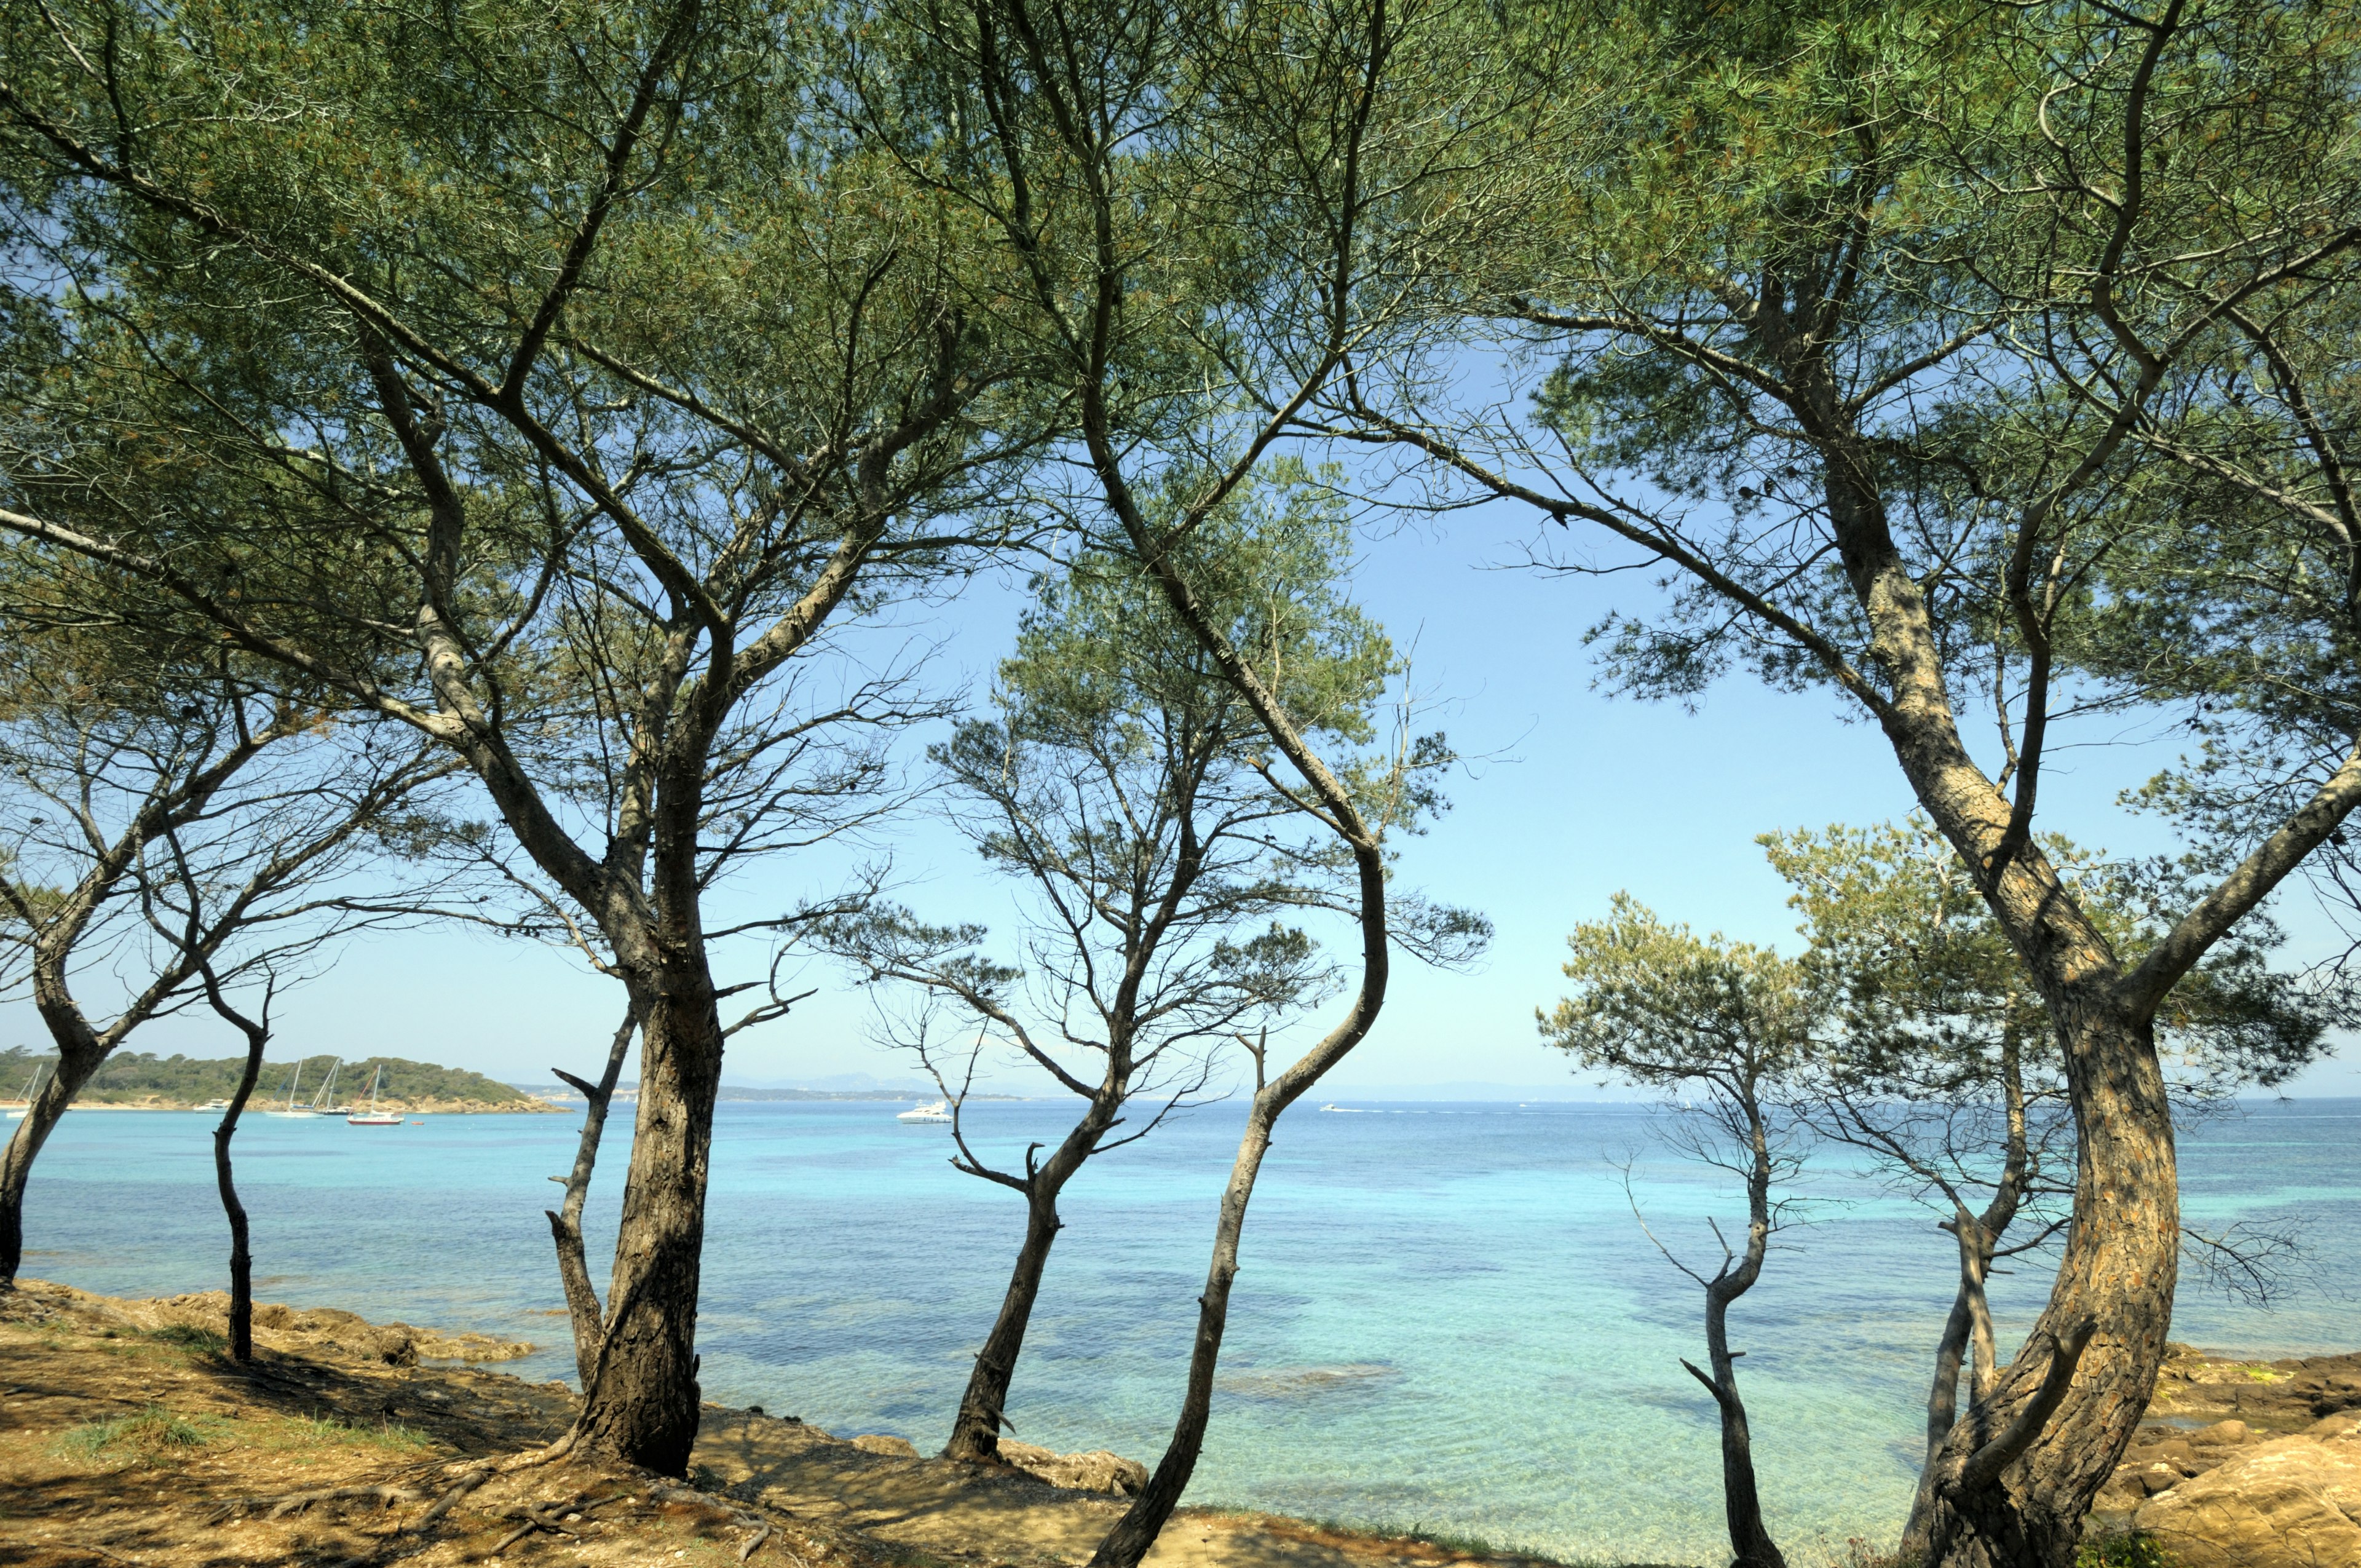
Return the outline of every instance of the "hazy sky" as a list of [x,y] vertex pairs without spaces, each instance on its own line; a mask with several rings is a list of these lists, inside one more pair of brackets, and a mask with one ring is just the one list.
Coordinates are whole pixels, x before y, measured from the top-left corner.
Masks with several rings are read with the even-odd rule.
[[[1361,599],[1415,655],[1415,681],[1470,766],[1449,785],[1455,808],[1402,856],[1403,881],[1488,914],[1499,931],[1489,959],[1473,974],[1439,974],[1402,964],[1378,1028],[1331,1080],[1335,1091],[1472,1080],[1576,1088],[1562,1061],[1537,1042],[1532,1012],[1555,997],[1564,932],[1625,888],[1668,917],[1794,949],[1794,916],[1752,838],[1768,829],[1898,818],[1912,802],[1889,751],[1872,726],[1845,722],[1836,696],[1771,695],[1743,677],[1724,682],[1695,713],[1595,693],[1581,635],[1611,594],[1647,593],[1644,577],[1548,578],[1519,566],[1533,536],[1518,515],[1478,511],[1367,542],[1358,578]],[[281,1002],[280,1055],[383,1053],[473,1067],[510,1080],[544,1080],[552,1065],[589,1071],[620,1014],[618,989],[553,951],[450,933],[401,935],[351,946],[334,970]],[[2172,743],[2112,721],[2108,734],[2080,733],[2048,763],[2041,824],[2119,854],[2167,848],[2162,824],[2122,811],[2114,797],[2176,754]],[[826,988],[790,1018],[733,1041],[727,1079],[785,1083],[861,1071],[906,1079],[907,1064],[868,1042],[868,1001],[817,969],[805,981]],[[938,824],[915,821],[895,849],[902,898],[932,917],[1005,921],[1006,894],[972,871],[961,844]],[[946,639],[939,669],[980,681],[1006,649],[1019,594],[1012,584],[980,584],[928,628]],[[135,1038],[133,1048],[227,1056],[238,1043],[205,1016],[163,1021]],[[815,888],[811,868],[774,861],[731,896],[746,908],[775,908]],[[2282,899],[2293,961],[2334,950],[2334,930],[2300,885]],[[2296,1093],[2361,1093],[2361,1057],[2314,1070]],[[0,1009],[0,1042],[44,1038],[27,1004]],[[993,1088],[1035,1093],[1038,1086],[1011,1069]]]

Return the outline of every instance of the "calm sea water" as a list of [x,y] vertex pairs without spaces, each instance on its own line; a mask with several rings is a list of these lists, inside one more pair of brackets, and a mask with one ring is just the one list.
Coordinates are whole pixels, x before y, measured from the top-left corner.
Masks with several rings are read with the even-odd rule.
[[[1676,1359],[1698,1356],[1700,1298],[1642,1234],[1617,1163],[1636,1155],[1632,1190],[1660,1236],[1702,1259],[1711,1244],[1702,1216],[1734,1212],[1727,1192],[1650,1147],[1646,1113],[1614,1104],[1368,1105],[1325,1115],[1306,1103],[1283,1121],[1251,1212],[1213,1431],[1189,1500],[1479,1534],[1559,1555],[1707,1563],[1722,1560],[1714,1410]],[[719,1108],[700,1336],[707,1397],[797,1415],[842,1434],[884,1431],[939,1446],[1022,1230],[1015,1197],[949,1168],[944,1129],[898,1125],[887,1103],[736,1103]],[[572,1117],[482,1116],[382,1130],[256,1116],[237,1138],[261,1298],[528,1338],[544,1347],[518,1372],[550,1378],[571,1374],[544,1208],[571,1156]],[[1814,1223],[1792,1233],[1733,1316],[1770,1519],[1795,1562],[1833,1558],[1850,1536],[1889,1541],[1912,1486],[1929,1353],[1949,1299],[1950,1240],[1906,1201],[1831,1173]],[[1170,1428],[1202,1277],[1213,1205],[1238,1134],[1236,1107],[1212,1107],[1092,1165],[1075,1183],[1009,1409],[1018,1436],[1061,1449],[1107,1447],[1154,1463]],[[157,1294],[221,1287],[227,1245],[212,1185],[207,1116],[88,1112],[68,1116],[36,1171],[27,1217],[28,1272],[109,1293]],[[2261,1104],[2184,1141],[2187,1210],[2211,1220],[2301,1221],[2314,1255],[2333,1263],[2361,1252],[2361,1100]],[[2352,1348],[2361,1338],[2354,1298],[2330,1277],[2266,1311],[2185,1291],[2175,1336],[2216,1348],[2283,1354]],[[1010,1157],[1063,1126],[1055,1103],[987,1104],[972,1119],[984,1145]],[[2021,1334],[2047,1283],[2037,1268],[1995,1282],[2004,1329]],[[620,1126],[592,1212],[594,1250],[608,1245],[623,1157]]]

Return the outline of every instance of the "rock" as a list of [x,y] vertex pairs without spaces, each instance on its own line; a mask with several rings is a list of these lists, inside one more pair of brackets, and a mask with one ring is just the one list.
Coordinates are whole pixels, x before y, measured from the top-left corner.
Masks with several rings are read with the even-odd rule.
[[2222,1447],[2242,1445],[2250,1441],[2253,1435],[2252,1431],[2244,1421],[2233,1419],[2216,1422],[2190,1433],[2187,1441],[2194,1447]]
[[2154,1496],[2134,1513],[2134,1529],[2158,1539],[2181,1568],[2361,1568],[2361,1417],[2348,1415],[2323,1420],[2303,1435],[2277,1439],[2242,1448],[2215,1468]]
[[370,1350],[378,1359],[390,1366],[413,1366],[418,1360],[417,1335],[408,1325],[396,1322],[381,1326],[370,1335]]
[[1071,1489],[1135,1496],[1146,1486],[1150,1473],[1145,1465],[1103,1450],[1063,1454],[1038,1446],[1003,1439],[999,1445],[1000,1457],[1006,1463],[1053,1486]]
[[864,1452],[881,1455],[914,1459],[918,1457],[917,1450],[908,1440],[888,1434],[871,1433],[854,1437],[851,1441],[852,1446]]

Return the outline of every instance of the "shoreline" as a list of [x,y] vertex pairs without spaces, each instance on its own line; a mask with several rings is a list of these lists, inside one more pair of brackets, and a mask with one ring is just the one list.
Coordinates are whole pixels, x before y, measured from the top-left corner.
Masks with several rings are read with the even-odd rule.
[[[0,1476],[1,1559],[63,1568],[93,1530],[143,1564],[227,1565],[321,1558],[390,1565],[372,1543],[403,1539],[398,1560],[431,1568],[482,1563],[518,1542],[511,1524],[630,1486],[643,1515],[575,1534],[567,1561],[593,1568],[638,1568],[652,1560],[742,1562],[772,1538],[807,1568],[1071,1568],[1120,1513],[1146,1467],[1102,1451],[1060,1455],[1005,1439],[1006,1464],[962,1464],[922,1455],[904,1438],[827,1432],[791,1416],[706,1404],[686,1486],[591,1456],[522,1472],[520,1506],[489,1484],[423,1544],[400,1520],[377,1520],[390,1493],[412,1498],[423,1465],[462,1478],[546,1444],[569,1426],[579,1398],[561,1382],[532,1382],[489,1366],[536,1348],[479,1333],[371,1322],[347,1310],[257,1304],[257,1362],[241,1369],[222,1356],[223,1292],[127,1299],[28,1278],[0,1302]],[[2176,1344],[2132,1446],[2092,1511],[2092,1530],[2161,1540],[2180,1568],[2279,1568],[2345,1560],[2344,1530],[2361,1542],[2361,1356],[2221,1359]],[[1219,1504],[1180,1508],[1149,1557],[1156,1568],[1576,1568],[1544,1554],[1375,1522],[1319,1520]],[[288,1497],[369,1500],[357,1508],[281,1507]],[[1607,1555],[1581,1568],[1679,1568]]]
[[[533,1383],[482,1365],[527,1353],[523,1343],[367,1321],[348,1311],[257,1303],[255,1363],[241,1369],[221,1354],[222,1292],[146,1299],[108,1297],[24,1278],[0,1303],[0,1558],[38,1568],[84,1568],[97,1541],[109,1560],[209,1568],[304,1561],[445,1568],[509,1560],[627,1568],[659,1561],[692,1568],[767,1561],[776,1568],[1072,1568],[1120,1515],[1145,1468],[1104,1453],[1059,1455],[1007,1442],[1014,1464],[966,1464],[922,1456],[904,1439],[830,1434],[792,1417],[706,1404],[686,1486],[594,1455],[516,1464],[566,1431],[579,1398],[560,1382]],[[1621,1560],[1574,1563],[1478,1542],[1224,1508],[1183,1506],[1148,1557],[1153,1568],[1695,1568]]]

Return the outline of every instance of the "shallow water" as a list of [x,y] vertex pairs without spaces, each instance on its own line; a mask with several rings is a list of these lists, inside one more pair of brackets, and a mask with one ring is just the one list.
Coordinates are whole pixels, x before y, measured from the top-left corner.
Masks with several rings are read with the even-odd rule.
[[[1303,1104],[1285,1120],[1254,1201],[1210,1439],[1189,1499],[1476,1534],[1563,1556],[1721,1562],[1714,1410],[1677,1360],[1698,1355],[1699,1296],[1640,1232],[1616,1162],[1636,1154],[1632,1190],[1657,1234],[1695,1263],[1712,1246],[1701,1215],[1734,1212],[1726,1193],[1650,1146],[1644,1112],[1603,1104],[1371,1106],[1328,1115]],[[945,1130],[896,1124],[890,1103],[724,1102],[717,1124],[700,1340],[707,1398],[795,1414],[838,1432],[888,1431],[939,1446],[972,1353],[996,1306],[1023,1218],[1015,1195],[950,1170]],[[255,1116],[236,1140],[262,1298],[530,1338],[545,1348],[514,1370],[541,1378],[571,1373],[545,1220],[549,1176],[570,1164],[574,1118],[485,1115],[384,1130]],[[1792,1231],[1733,1318],[1770,1523],[1800,1565],[1839,1555],[1848,1536],[1889,1541],[1913,1482],[1927,1363],[1949,1296],[1950,1240],[1908,1202],[1831,1171],[1811,1224]],[[1241,1120],[1232,1105],[1204,1110],[1092,1165],[1075,1183],[1008,1411],[1019,1437],[1061,1449],[1104,1446],[1153,1462],[1169,1430],[1202,1283],[1213,1211]],[[210,1169],[210,1116],[86,1111],[67,1117],[36,1170],[27,1219],[27,1273],[115,1294],[220,1288],[227,1247]],[[2361,1248],[2361,1100],[2264,1104],[2184,1139],[2186,1208],[2207,1220],[2301,1218],[2313,1255],[2334,1262]],[[2174,1335],[2210,1346],[2289,1354],[2361,1343],[2352,1299],[2315,1281],[2268,1312],[2185,1291]],[[971,1114],[980,1144],[1009,1158],[1063,1127],[1054,1102],[987,1103]],[[2037,1268],[1995,1282],[2004,1332],[2021,1335],[2047,1282]],[[591,1215],[595,1257],[608,1245],[624,1150],[617,1138]]]

